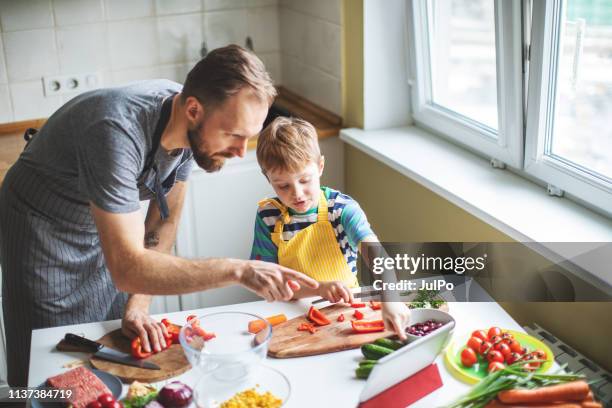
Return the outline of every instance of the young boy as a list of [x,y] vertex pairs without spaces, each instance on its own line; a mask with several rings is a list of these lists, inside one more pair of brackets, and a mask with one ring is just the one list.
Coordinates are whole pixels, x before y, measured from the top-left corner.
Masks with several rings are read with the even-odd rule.
[[[301,272],[320,282],[319,289],[302,288],[294,293],[296,298],[318,295],[334,303],[341,300],[352,304],[353,298],[350,288],[359,286],[356,276],[357,271],[356,262],[360,242],[378,242],[360,206],[351,197],[331,188],[320,186],[320,180],[324,167],[324,158],[320,153],[316,131],[310,123],[296,118],[278,117],[259,135],[257,147],[257,159],[263,173],[271,184],[278,197],[261,201],[256,215],[255,230],[251,259],[277,263]],[[404,330],[409,318],[409,309],[402,303],[384,302],[382,310],[386,326],[396,332],[401,338],[405,338]]]

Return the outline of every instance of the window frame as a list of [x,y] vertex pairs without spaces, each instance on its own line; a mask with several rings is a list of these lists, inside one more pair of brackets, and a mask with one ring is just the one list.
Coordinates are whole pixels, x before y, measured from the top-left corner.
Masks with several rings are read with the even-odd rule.
[[532,24],[530,52],[530,63],[526,118],[524,172],[563,191],[600,209],[608,214],[612,214],[612,184],[592,175],[587,171],[562,159],[545,154],[547,140],[553,133],[554,107],[559,99],[556,90],[557,58],[561,41],[555,43],[556,47],[551,46],[562,28],[557,24],[563,13],[562,0],[533,1],[533,21],[543,21],[543,24]]
[[521,0],[494,0],[497,94],[498,122],[497,139],[491,129],[472,120],[439,106],[432,104],[431,69],[427,25],[428,18],[427,7],[427,0],[415,0],[410,3],[412,22],[410,36],[411,55],[414,59],[412,86],[412,114],[414,122],[419,126],[429,129],[457,143],[461,144],[490,158],[495,159],[518,169],[522,167],[524,159],[523,126],[523,50]]

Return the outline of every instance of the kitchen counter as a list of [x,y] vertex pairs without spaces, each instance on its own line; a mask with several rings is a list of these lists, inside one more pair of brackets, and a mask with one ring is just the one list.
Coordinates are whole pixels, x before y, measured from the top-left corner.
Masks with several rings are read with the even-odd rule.
[[[302,118],[312,123],[317,130],[318,135],[320,140],[331,136],[338,136],[342,122],[340,117],[317,106],[297,95],[287,90],[282,87],[278,87],[278,96],[275,101],[275,105],[285,109],[295,116]],[[1,185],[7,171],[17,160],[25,145],[23,134],[26,128],[30,127],[39,128],[44,124],[44,119],[30,121],[18,122],[11,124],[0,124],[0,183]],[[256,147],[257,139],[249,140],[248,148],[253,149]]]
[[[323,355],[288,359],[266,359],[265,364],[284,372],[291,384],[291,393],[287,407],[355,407],[365,382],[355,378],[354,371],[362,357],[360,349],[356,349]],[[108,332],[120,327],[120,320],[50,328],[32,331],[29,386],[39,386],[49,377],[67,370],[63,365],[85,357],[83,353],[71,353],[59,352],[54,349],[55,345],[67,332],[78,333],[95,340]],[[456,320],[454,338],[458,338],[478,328],[486,328],[493,325],[517,331],[525,331],[495,302],[468,303],[455,303],[449,304],[450,312]],[[167,317],[172,321],[182,322],[190,314],[200,315],[223,311],[239,311],[268,316],[284,312],[289,319],[305,313],[313,299],[303,299],[296,302],[286,303],[270,303],[263,301],[223,306],[166,314],[157,318]],[[428,408],[440,406],[453,400],[458,396],[468,391],[469,386],[458,381],[447,371],[440,354],[436,360],[444,386],[411,406]],[[196,370],[191,370],[176,378],[193,386],[198,377]],[[124,385],[124,394],[128,387]]]

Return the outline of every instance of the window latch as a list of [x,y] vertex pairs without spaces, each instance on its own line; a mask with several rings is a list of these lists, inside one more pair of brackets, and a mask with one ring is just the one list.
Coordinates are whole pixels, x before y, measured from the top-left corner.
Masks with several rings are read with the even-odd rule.
[[551,184],[548,184],[547,187],[547,192],[550,196],[563,197],[564,195],[564,190],[563,190],[560,188]]
[[490,161],[490,163],[493,168],[500,169],[504,169],[506,168],[506,164],[500,160],[495,158],[491,158]]

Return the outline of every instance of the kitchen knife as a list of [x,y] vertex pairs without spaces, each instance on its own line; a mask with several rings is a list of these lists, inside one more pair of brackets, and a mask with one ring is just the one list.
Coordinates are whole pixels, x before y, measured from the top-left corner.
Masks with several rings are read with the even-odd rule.
[[158,370],[162,369],[159,366],[151,362],[137,359],[128,354],[106,347],[102,344],[71,333],[66,333],[64,339],[65,343],[79,348],[79,351],[92,352],[94,357],[101,359],[144,369]]
[[[353,297],[354,299],[358,299],[364,297],[372,296],[376,296],[381,294],[381,290],[367,290],[369,291],[365,291],[353,293]],[[328,301],[326,300],[328,299],[321,298],[312,302],[311,304],[317,304]]]

